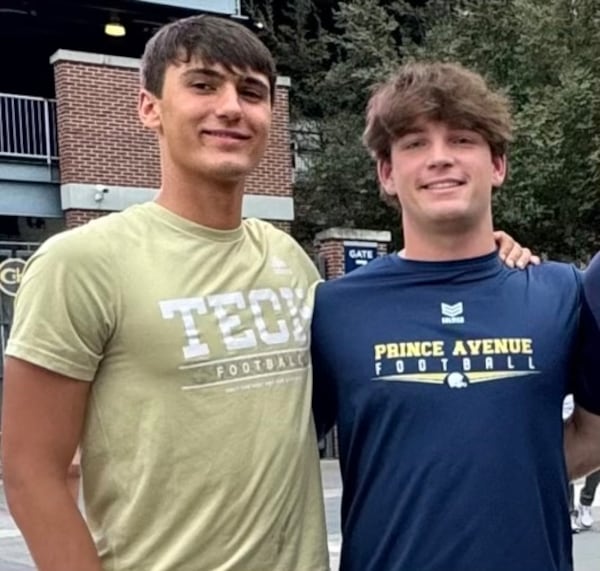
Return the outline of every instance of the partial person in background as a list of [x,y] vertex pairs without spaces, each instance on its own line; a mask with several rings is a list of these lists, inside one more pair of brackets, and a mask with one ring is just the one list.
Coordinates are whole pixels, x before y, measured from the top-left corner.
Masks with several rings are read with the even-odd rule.
[[[581,318],[581,356],[578,363],[580,373],[583,377],[585,382],[578,384],[575,388],[574,395],[575,401],[589,399],[594,387],[600,383],[600,253],[597,253],[585,270],[583,276],[583,289],[586,302],[583,307]],[[576,506],[578,528],[590,528],[594,522],[592,506],[597,488],[600,483],[600,462],[595,466],[598,470],[590,473],[586,466],[574,467],[575,475],[584,470],[587,475]],[[572,430],[567,432],[567,461],[573,466],[575,455],[579,457],[583,454],[595,455],[595,447],[587,447],[568,439],[574,434]],[[573,414],[566,423],[572,428],[585,429],[585,422],[582,424],[581,411],[576,408]],[[569,456],[575,445],[577,450]]]
[[[575,489],[574,485],[571,481],[569,484],[569,509],[571,529],[572,533],[578,533],[581,529],[578,520],[578,513],[575,504]],[[573,394],[568,394],[563,401],[562,416],[565,423],[569,417],[572,415],[574,408]]]
[[580,492],[579,499],[576,509],[578,517],[578,524],[583,528],[587,529],[591,528],[594,523],[594,518],[592,509],[592,505],[594,501],[597,488],[600,483],[600,469],[586,476],[584,485]]

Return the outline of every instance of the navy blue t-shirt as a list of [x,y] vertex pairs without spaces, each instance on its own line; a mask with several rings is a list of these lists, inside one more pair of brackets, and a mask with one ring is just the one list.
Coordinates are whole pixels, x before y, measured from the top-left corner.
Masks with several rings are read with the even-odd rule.
[[[567,477],[563,451],[562,405],[572,371],[581,299],[580,274],[571,266],[549,262],[523,271],[507,269],[494,253],[476,259],[444,263],[407,261],[394,254],[378,259],[340,279],[321,284],[317,290],[312,334],[315,420],[322,433],[337,422],[343,485],[341,571],[572,571]],[[579,396],[598,402],[598,391],[579,392]]]

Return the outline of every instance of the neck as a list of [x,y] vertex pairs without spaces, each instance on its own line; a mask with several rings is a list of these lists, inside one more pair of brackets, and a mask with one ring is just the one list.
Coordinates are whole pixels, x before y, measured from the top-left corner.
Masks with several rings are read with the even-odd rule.
[[493,234],[492,220],[490,220],[473,227],[449,227],[449,224],[439,223],[435,229],[430,228],[424,231],[403,220],[403,231],[405,247],[401,254],[404,258],[419,261],[449,261],[467,259],[485,255],[494,251],[496,246]]
[[244,189],[244,180],[238,180],[231,182],[216,181],[212,179],[179,171],[163,168],[161,187],[155,199],[157,203],[181,217],[206,227],[222,230],[231,230],[240,226],[242,218],[242,204]]

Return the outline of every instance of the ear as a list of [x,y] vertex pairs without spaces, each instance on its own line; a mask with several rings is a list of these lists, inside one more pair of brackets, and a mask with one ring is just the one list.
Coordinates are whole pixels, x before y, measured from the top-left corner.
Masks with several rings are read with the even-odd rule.
[[507,159],[506,155],[501,155],[497,156],[492,156],[492,164],[493,168],[492,175],[492,187],[496,188],[501,186],[505,180],[507,169]]
[[392,166],[391,161],[388,157],[384,159],[378,159],[377,164],[377,172],[379,181],[382,188],[385,193],[393,197],[396,194],[393,183],[392,174]]
[[138,99],[138,114],[143,126],[154,131],[159,131],[161,127],[161,117],[160,100],[146,89],[142,88],[140,91]]

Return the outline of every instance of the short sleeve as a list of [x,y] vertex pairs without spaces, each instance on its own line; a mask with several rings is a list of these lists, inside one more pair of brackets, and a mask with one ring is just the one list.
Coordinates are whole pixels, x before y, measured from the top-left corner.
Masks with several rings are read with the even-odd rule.
[[63,375],[86,381],[93,380],[107,341],[113,332],[115,324],[115,305],[118,301],[114,275],[115,265],[102,241],[96,239],[93,233],[74,230],[55,236],[42,245],[27,263],[15,300],[14,317],[5,354],[21,359]]

